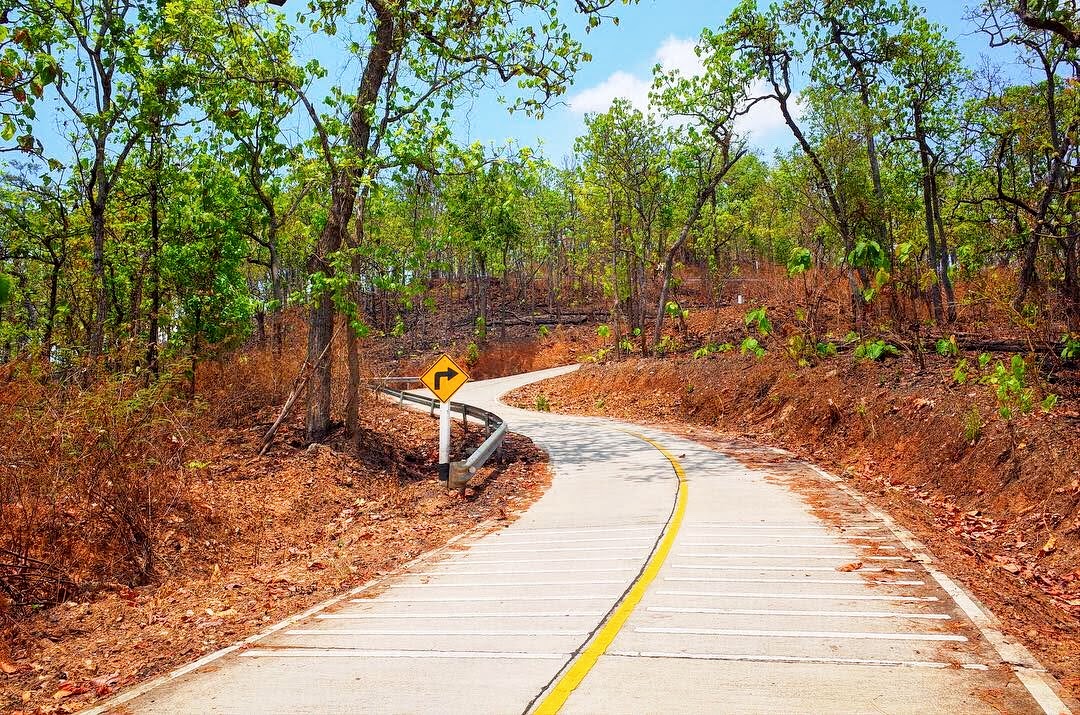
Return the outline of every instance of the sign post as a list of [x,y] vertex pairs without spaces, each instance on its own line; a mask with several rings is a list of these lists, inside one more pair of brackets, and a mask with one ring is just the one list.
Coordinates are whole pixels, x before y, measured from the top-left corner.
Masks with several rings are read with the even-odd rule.
[[439,448],[439,480],[449,484],[450,462],[450,399],[469,379],[469,375],[448,355],[444,354],[421,376],[421,381],[440,401]]

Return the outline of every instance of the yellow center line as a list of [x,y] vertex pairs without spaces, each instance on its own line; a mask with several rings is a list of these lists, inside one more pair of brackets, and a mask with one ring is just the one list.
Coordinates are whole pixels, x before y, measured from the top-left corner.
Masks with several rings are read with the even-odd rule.
[[676,457],[654,440],[637,433],[626,432],[654,446],[671,463],[679,482],[675,506],[665,532],[646,565],[621,601],[589,643],[533,711],[537,715],[553,715],[559,712],[573,692],[582,682],[614,640],[656,577],[670,552],[684,517],[687,500],[687,485],[685,472]]

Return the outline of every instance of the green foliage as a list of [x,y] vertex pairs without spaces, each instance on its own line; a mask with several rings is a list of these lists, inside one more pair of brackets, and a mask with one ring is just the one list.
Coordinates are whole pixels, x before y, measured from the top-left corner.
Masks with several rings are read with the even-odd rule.
[[767,307],[760,307],[747,312],[744,318],[744,323],[747,327],[754,326],[761,337],[766,337],[772,333],[772,325],[767,316]]
[[1044,413],[1049,413],[1055,408],[1060,398],[1055,394],[1049,394],[1041,401],[1040,406]]
[[812,262],[812,254],[808,249],[801,247],[794,247],[787,261],[786,267],[789,276],[793,277],[804,273],[810,269]]
[[469,342],[466,348],[465,362],[469,365],[474,365],[479,361],[480,355],[480,348],[476,342]]
[[401,314],[397,314],[395,317],[394,324],[390,333],[392,337],[401,338],[406,332],[405,322]]
[[947,339],[938,339],[935,345],[935,349],[938,355],[945,357],[956,357],[959,353],[959,348],[955,336],[951,336]]
[[766,354],[766,350],[761,346],[757,339],[751,337],[747,337],[740,346],[740,355],[752,354],[756,358],[761,358]]
[[734,350],[734,346],[729,343],[718,344],[714,342],[710,342],[705,345],[697,349],[693,354],[694,359],[701,359],[717,353],[725,353]]
[[545,325],[541,325],[538,330],[538,334],[539,338],[544,339],[548,337],[552,333],[549,327]]
[[685,309],[682,309],[678,303],[674,301],[668,301],[665,306],[665,312],[668,317],[674,319],[680,319],[678,318],[686,319],[689,315],[689,310]]
[[663,335],[657,347],[660,353],[664,354],[677,352],[679,349],[679,340],[668,335]]
[[964,420],[964,437],[967,442],[974,444],[979,440],[981,434],[982,424],[981,414],[976,406],[972,406],[970,410],[966,413]]
[[1034,404],[1034,390],[1027,385],[1028,377],[1028,370],[1027,365],[1023,358],[1014,354],[1008,367],[999,361],[990,375],[984,378],[984,382],[993,388],[999,408],[999,414],[1002,419],[1010,420],[1017,414],[1026,414],[1032,411]]
[[1080,335],[1067,333],[1062,336],[1063,347],[1061,353],[1062,360],[1073,360],[1080,359]]
[[815,346],[815,350],[819,357],[826,358],[835,357],[837,354],[837,346],[831,342],[822,342],[818,341]]
[[878,339],[861,343],[855,348],[854,355],[857,359],[865,359],[871,361],[878,361],[888,358],[895,358],[900,356],[901,352],[897,347],[885,342],[884,340]]
[[967,359],[960,359],[954,369],[952,377],[954,382],[959,385],[966,384],[969,378],[970,372],[970,367]]
[[608,339],[612,336],[612,332],[610,327],[605,324],[601,324],[596,328],[596,332],[597,336],[604,340]]
[[550,412],[551,408],[548,397],[545,394],[541,393],[536,396],[535,403],[535,410],[542,412]]

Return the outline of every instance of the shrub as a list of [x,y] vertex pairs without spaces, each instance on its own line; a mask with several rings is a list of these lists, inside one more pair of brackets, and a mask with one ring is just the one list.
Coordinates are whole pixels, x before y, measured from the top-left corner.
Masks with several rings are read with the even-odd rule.
[[897,347],[880,339],[872,341],[867,341],[857,346],[854,353],[855,357],[865,359],[872,361],[879,361],[888,357],[899,357],[901,353]]
[[535,399],[535,407],[537,411],[546,412],[550,412],[550,403],[546,395],[540,392]]
[[740,347],[740,355],[752,354],[757,358],[763,357],[766,353],[766,351],[754,337],[747,337],[742,343]]
[[959,351],[958,345],[955,336],[950,336],[950,339],[940,339],[936,342],[935,349],[938,354],[944,357],[954,357],[958,355]]
[[714,342],[710,342],[695,351],[693,355],[694,359],[701,359],[717,353],[724,353],[734,350],[734,346],[729,343],[718,344]]
[[972,444],[977,442],[981,434],[982,423],[981,416],[977,407],[974,405],[966,415],[964,421],[964,436],[966,441]]

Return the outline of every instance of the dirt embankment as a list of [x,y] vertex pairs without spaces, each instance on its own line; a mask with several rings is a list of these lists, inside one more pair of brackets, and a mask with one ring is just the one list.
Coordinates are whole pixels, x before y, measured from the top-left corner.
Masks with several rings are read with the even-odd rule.
[[801,369],[788,359],[772,355],[760,359],[730,354],[706,358],[641,359],[583,367],[579,372],[517,390],[509,401],[529,409],[545,402],[555,411],[608,416],[660,424],[706,442],[720,432],[786,448],[842,476],[918,534],[938,557],[1002,619],[1006,628],[1032,647],[1074,694],[1080,693],[1080,417],[1078,396],[1067,392],[1079,376],[1059,373],[1054,389],[1062,393],[1057,406],[1047,414],[1037,407],[1030,413],[1002,420],[993,388],[973,380],[961,386],[952,379],[955,360],[927,357],[926,369],[918,372],[908,360],[876,363],[841,357]]
[[[85,584],[65,602],[49,608],[11,607],[0,614],[0,712],[52,713],[74,712],[129,685],[154,677],[262,630],[270,624],[387,572],[486,521],[509,521],[543,492],[550,480],[545,454],[524,437],[509,436],[499,458],[476,476],[466,500],[446,493],[434,479],[437,449],[435,422],[427,415],[380,403],[364,411],[361,459],[343,444],[303,446],[300,418],[284,428],[266,456],[256,456],[261,436],[275,412],[265,408],[250,426],[212,429],[208,440],[187,452],[184,509],[177,509],[154,537],[155,577],[145,587],[119,583]],[[476,445],[484,436],[475,425],[466,438],[455,423],[454,445]]]

